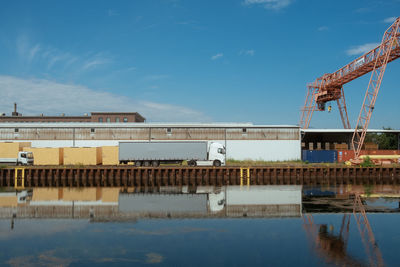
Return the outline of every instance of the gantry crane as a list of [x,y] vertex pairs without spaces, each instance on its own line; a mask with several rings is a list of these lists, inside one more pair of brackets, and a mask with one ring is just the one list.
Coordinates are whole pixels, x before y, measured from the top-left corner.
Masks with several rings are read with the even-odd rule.
[[[304,226],[308,238],[310,242],[310,246],[315,249],[318,255],[329,263],[342,266],[366,266],[366,264],[354,258],[347,253],[347,246],[348,242],[351,216],[351,214],[345,213],[343,216],[340,230],[338,234],[336,234],[325,224],[315,225],[312,214],[303,214]],[[384,266],[383,258],[380,250],[377,244],[371,227],[368,220],[362,200],[359,194],[357,192],[354,196],[353,209],[353,213],[365,251],[368,261],[368,266],[373,266],[380,267]]]
[[300,127],[304,129],[308,128],[314,111],[324,111],[327,102],[336,101],[337,103],[344,129],[351,129],[348,117],[346,104],[343,87],[347,83],[364,75],[372,71],[371,76],[366,92],[361,110],[359,114],[353,135],[351,145],[355,153],[355,159],[359,159],[361,150],[375,104],[387,63],[388,63],[400,57],[400,17],[398,17],[392,25],[385,31],[381,44],[375,48],[333,73],[325,74],[308,85],[306,100],[301,114]]

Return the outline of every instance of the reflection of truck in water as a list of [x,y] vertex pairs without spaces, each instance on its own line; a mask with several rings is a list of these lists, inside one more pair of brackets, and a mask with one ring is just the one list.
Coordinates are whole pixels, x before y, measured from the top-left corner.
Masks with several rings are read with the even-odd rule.
[[222,144],[215,142],[197,141],[199,142],[119,142],[119,160],[120,164],[126,164],[129,162],[134,162],[135,166],[151,166],[156,167],[163,163],[181,163],[185,160],[189,166],[225,166],[225,148]]
[[0,158],[0,164],[11,165],[33,165],[34,161],[33,153],[31,152],[27,152],[21,151],[23,152],[18,152],[18,154],[17,158]]

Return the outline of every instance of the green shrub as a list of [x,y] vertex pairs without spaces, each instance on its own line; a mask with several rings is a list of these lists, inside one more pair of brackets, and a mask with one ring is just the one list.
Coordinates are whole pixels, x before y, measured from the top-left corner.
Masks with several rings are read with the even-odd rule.
[[372,161],[369,156],[368,156],[364,158],[364,161],[359,165],[362,167],[371,167],[375,166],[373,162]]

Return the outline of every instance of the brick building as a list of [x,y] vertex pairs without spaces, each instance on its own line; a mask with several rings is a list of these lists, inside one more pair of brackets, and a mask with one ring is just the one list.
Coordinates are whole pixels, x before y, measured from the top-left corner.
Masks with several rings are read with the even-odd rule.
[[93,122],[116,123],[139,122],[145,122],[146,119],[137,112],[92,112],[90,115],[86,114],[83,116],[66,116],[63,114],[59,116],[44,116],[43,114],[39,116],[22,116],[22,114],[17,112],[17,106],[15,102],[14,106],[14,110],[10,117],[5,114],[0,114],[0,123],[5,122],[62,122]]

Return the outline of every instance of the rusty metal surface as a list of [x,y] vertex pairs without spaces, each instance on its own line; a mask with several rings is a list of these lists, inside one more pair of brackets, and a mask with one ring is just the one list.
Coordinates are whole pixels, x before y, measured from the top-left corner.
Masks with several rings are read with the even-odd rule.
[[[125,167],[99,167],[77,168],[60,167],[28,168],[24,168],[24,187],[142,187],[211,185],[215,186],[232,185],[334,185],[342,184],[349,185],[400,185],[400,168],[386,167],[363,168],[357,167],[252,167],[248,168],[230,167],[215,168],[211,167],[199,167],[195,168],[185,167],[139,168]],[[8,168],[0,170],[0,187],[14,187],[15,168]]]

